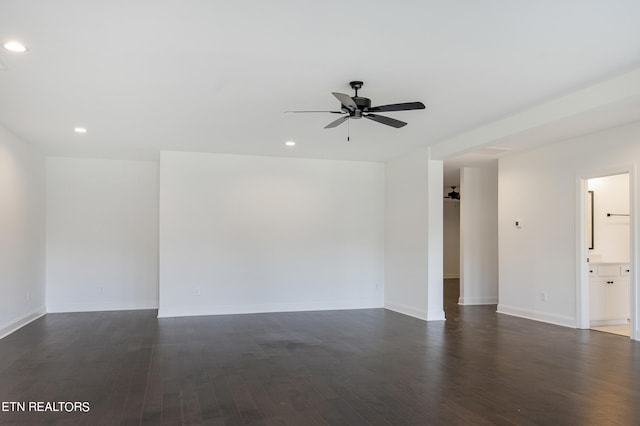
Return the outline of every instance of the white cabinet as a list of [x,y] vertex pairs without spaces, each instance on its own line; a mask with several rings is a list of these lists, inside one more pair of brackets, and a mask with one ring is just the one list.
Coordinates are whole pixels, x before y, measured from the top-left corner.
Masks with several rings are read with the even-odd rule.
[[630,315],[630,295],[629,264],[611,263],[602,263],[598,264],[590,263],[589,268],[590,302],[590,320],[591,326],[607,325],[626,324]]

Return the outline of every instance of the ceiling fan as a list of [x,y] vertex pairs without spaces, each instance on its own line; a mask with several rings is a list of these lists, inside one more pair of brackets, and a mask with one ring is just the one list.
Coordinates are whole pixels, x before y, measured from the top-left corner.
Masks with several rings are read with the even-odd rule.
[[448,193],[446,197],[443,198],[448,198],[454,200],[460,200],[460,193],[456,191],[456,186],[451,186],[452,190],[452,191]]
[[361,81],[351,81],[349,84],[355,92],[355,96],[334,92],[331,93],[341,102],[340,111],[285,111],[292,113],[314,113],[318,112],[340,114],[343,116],[328,124],[325,128],[335,128],[349,119],[357,119],[366,118],[376,122],[396,128],[404,127],[408,123],[385,116],[378,115],[373,113],[383,112],[402,111],[410,110],[425,109],[425,105],[421,102],[413,102],[383,105],[379,106],[371,106],[371,99],[358,96],[358,92],[362,87],[364,83]]

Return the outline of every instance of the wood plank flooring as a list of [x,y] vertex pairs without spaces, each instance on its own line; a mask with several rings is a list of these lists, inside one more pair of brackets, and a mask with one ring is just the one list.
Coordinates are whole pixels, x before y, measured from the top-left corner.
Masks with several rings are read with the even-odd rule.
[[458,306],[450,285],[445,285],[447,322],[426,322],[381,309],[156,319],[156,311],[49,314],[0,341],[0,401],[89,401],[90,413],[0,412],[0,424],[33,425],[44,424],[77,425],[450,425],[640,425],[640,344],[623,337],[587,330],[576,330],[495,314],[495,306]]

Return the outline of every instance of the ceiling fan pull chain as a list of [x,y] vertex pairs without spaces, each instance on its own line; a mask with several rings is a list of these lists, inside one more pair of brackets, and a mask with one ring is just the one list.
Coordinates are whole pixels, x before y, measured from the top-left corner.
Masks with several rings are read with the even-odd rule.
[[347,140],[349,143],[350,139],[350,121],[351,120],[347,119],[347,123],[348,127],[347,125],[348,131]]

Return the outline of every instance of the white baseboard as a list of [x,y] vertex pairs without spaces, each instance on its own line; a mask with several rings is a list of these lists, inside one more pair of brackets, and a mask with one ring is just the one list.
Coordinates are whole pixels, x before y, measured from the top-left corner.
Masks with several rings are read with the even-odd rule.
[[427,321],[427,312],[410,306],[398,303],[390,302],[385,302],[384,307],[386,309],[426,321]]
[[83,304],[67,304],[47,306],[47,313],[68,313],[91,312],[104,312],[117,311],[140,310],[154,310],[159,308],[157,302],[147,302],[149,303],[130,305],[105,305],[97,304],[93,305]]
[[625,325],[629,324],[628,320],[625,318],[621,318],[623,319],[619,319],[597,320],[591,320],[590,323],[590,327],[610,326],[621,325]]
[[13,320],[0,325],[0,339],[5,337],[39,318],[46,314],[46,310],[45,306],[41,306],[25,314],[20,317]]
[[446,319],[444,310],[433,311],[429,310],[427,314],[427,321],[445,321]]
[[458,303],[460,305],[493,305],[498,304],[498,296],[493,296],[491,297],[476,297],[468,298],[460,297]]
[[576,318],[572,317],[548,313],[547,312],[516,307],[502,304],[498,304],[497,311],[499,313],[542,322],[573,328],[576,328]]
[[460,275],[458,274],[444,274],[443,277],[443,279],[459,279],[460,277]]
[[370,300],[364,300],[360,301],[321,302],[303,303],[258,304],[236,305],[191,306],[187,307],[160,307],[158,311],[158,318],[179,317],[220,315],[265,313],[313,311],[336,310],[365,309],[378,308],[383,308],[381,303]]

